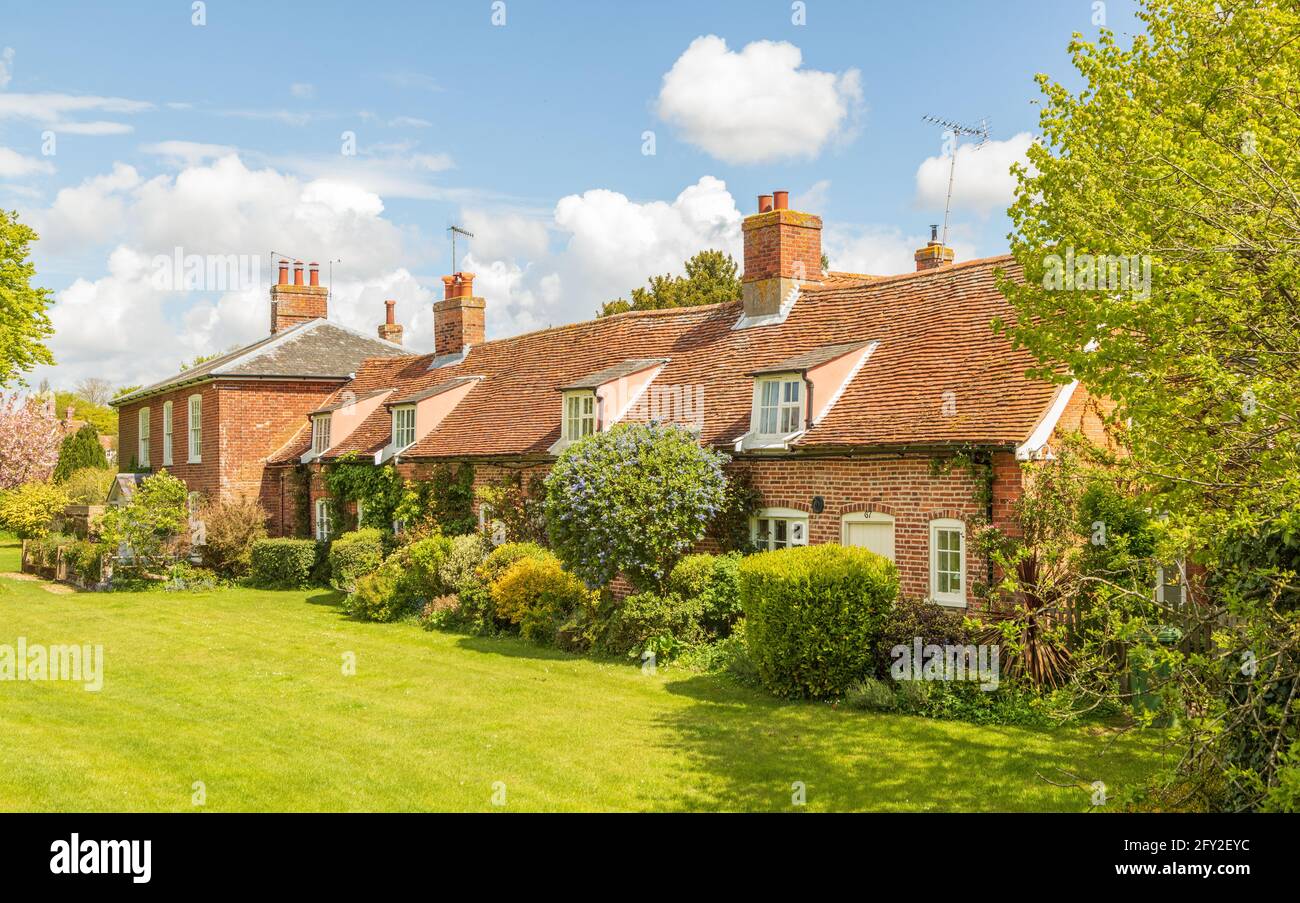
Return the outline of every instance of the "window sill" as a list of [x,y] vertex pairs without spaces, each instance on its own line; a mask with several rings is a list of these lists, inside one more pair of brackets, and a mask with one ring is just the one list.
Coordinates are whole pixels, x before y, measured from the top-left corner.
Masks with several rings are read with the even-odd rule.
[[201,464],[203,459],[199,458],[190,458],[185,462],[188,464]]
[[950,597],[944,598],[932,595],[931,600],[934,603],[943,607],[961,609],[966,609],[968,605],[964,598],[960,599]]

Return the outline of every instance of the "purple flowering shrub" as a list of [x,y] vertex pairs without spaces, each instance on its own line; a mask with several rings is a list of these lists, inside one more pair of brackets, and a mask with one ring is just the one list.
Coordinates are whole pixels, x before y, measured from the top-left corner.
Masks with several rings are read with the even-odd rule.
[[545,511],[552,547],[567,569],[592,586],[606,585],[621,572],[639,588],[661,591],[674,563],[694,546],[724,502],[726,456],[700,446],[693,435],[678,426],[652,424],[621,424],[571,445],[561,454],[546,480]]

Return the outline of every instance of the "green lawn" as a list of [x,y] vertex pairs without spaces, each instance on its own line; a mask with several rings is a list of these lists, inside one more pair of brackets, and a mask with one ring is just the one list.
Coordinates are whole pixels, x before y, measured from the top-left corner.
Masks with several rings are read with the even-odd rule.
[[[336,595],[324,591],[113,594],[52,592],[48,584],[0,575],[0,644],[103,644],[106,676],[98,694],[68,682],[0,682],[0,810],[190,810],[195,781],[206,786],[206,810],[493,810],[493,784],[504,781],[507,810],[791,810],[791,782],[805,782],[809,810],[1085,810],[1090,790],[1052,786],[1067,773],[1121,790],[1156,765],[1155,743],[1093,730],[1032,731],[839,710],[825,704],[787,703],[704,676],[667,668],[649,677],[635,667],[575,658],[514,641],[422,632],[416,625],[355,623],[341,614]],[[0,571],[17,569],[16,546],[0,540]],[[356,654],[356,676],[342,674],[344,653]]]

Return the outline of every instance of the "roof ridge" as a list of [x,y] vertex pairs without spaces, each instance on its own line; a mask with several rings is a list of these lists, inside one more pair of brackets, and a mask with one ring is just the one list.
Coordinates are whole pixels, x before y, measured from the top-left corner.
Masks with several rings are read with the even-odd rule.
[[[874,287],[895,282],[940,276],[959,270],[971,269],[982,266],[988,266],[999,262],[1014,261],[1014,256],[1009,253],[980,258],[976,258],[947,266],[905,273],[869,277],[869,281],[865,282],[862,287]],[[843,286],[828,285],[824,283],[811,283],[805,286],[815,291],[831,291],[844,288]]]

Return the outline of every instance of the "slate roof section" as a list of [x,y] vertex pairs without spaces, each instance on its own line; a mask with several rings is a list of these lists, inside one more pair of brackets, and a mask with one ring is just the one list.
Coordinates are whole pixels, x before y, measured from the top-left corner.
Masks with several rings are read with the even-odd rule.
[[298,325],[193,367],[173,376],[113,400],[111,404],[118,406],[161,392],[219,377],[254,378],[313,378],[346,380],[367,358],[390,357],[409,354],[409,349],[359,332],[328,320],[316,319]]
[[559,387],[557,391],[570,391],[590,389],[595,389],[607,383],[659,365],[668,363],[668,358],[650,358],[648,359],[631,359],[588,375],[570,384]]
[[[1025,376],[1035,360],[990,327],[995,317],[1014,324],[1016,315],[996,287],[997,271],[1019,279],[1021,271],[1009,255],[899,276],[854,278],[842,273],[820,285],[805,285],[784,323],[733,331],[741,303],[625,313],[472,346],[464,361],[429,372],[430,354],[367,361],[347,389],[357,393],[392,387],[401,398],[460,376],[479,374],[484,380],[441,424],[401,456],[405,459],[532,457],[543,459],[560,434],[562,399],[554,390],[635,358],[668,358],[653,388],[683,388],[702,396],[701,442],[727,449],[749,429],[753,373],[832,346],[879,343],[828,414],[795,442],[792,452],[971,444],[1013,447],[1025,441],[1051,404],[1056,386]],[[391,425],[387,411],[379,411],[329,457],[349,451],[372,452],[388,442]],[[310,440],[306,427],[274,460],[290,460],[304,451]]]
[[751,371],[750,375],[803,372],[843,356],[852,352],[862,350],[868,345],[870,341],[853,342],[826,346],[803,353],[757,370]]

